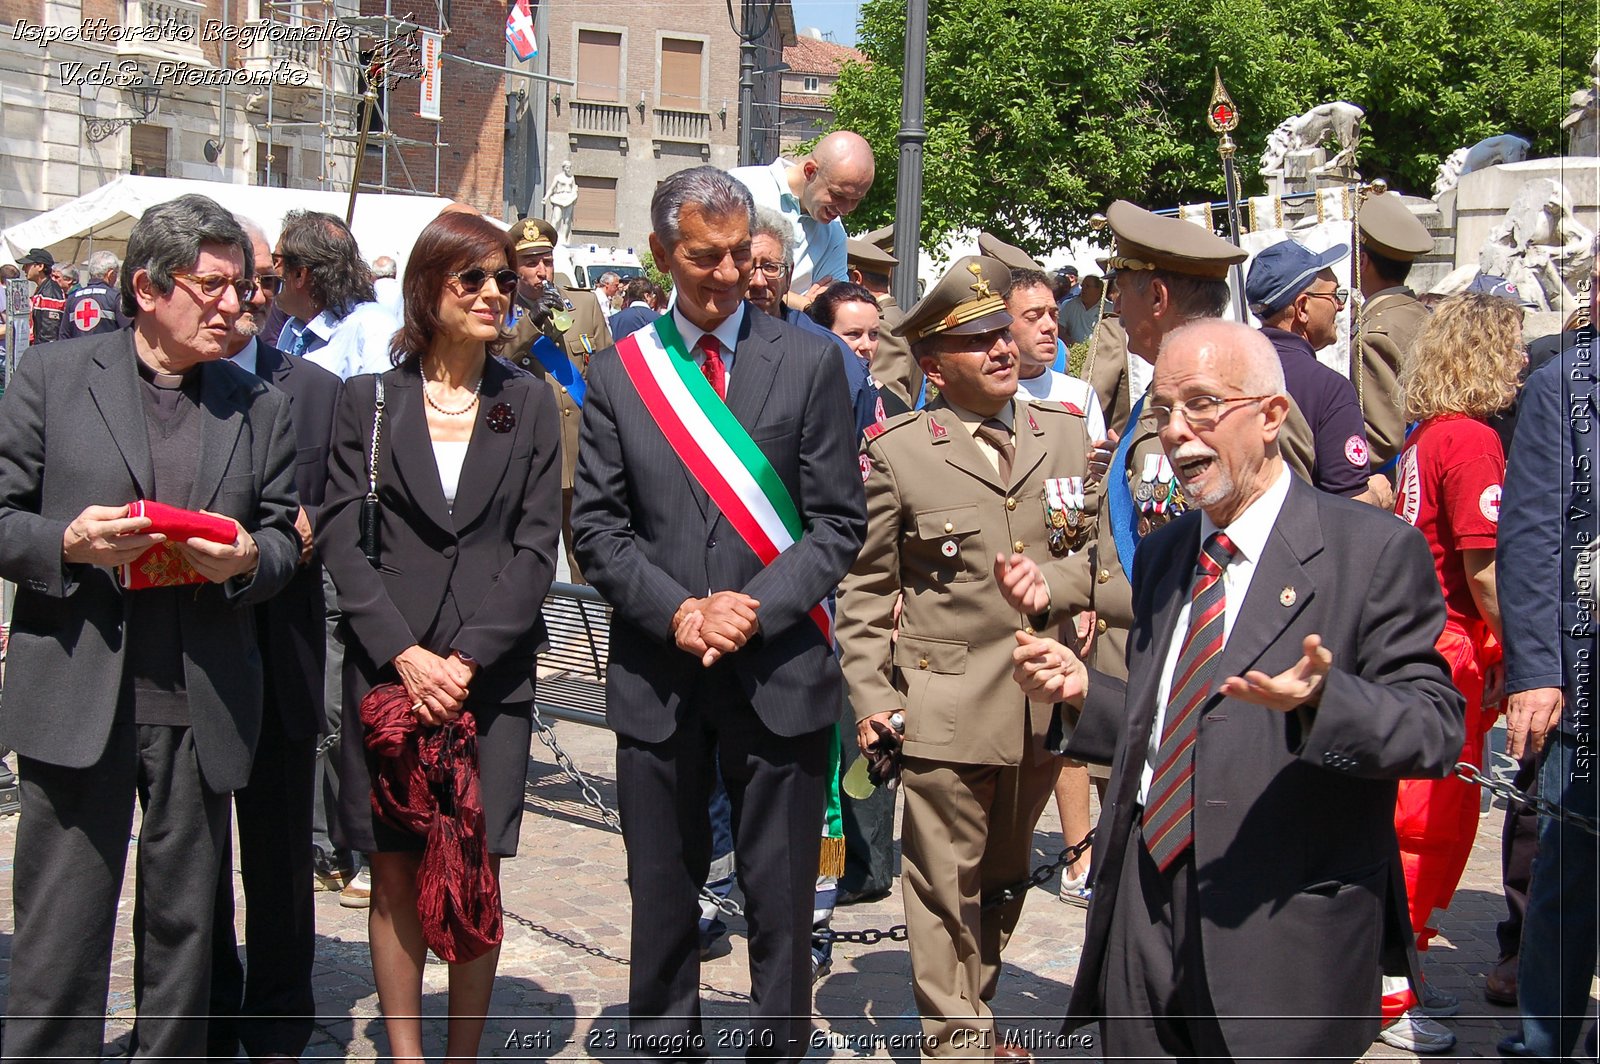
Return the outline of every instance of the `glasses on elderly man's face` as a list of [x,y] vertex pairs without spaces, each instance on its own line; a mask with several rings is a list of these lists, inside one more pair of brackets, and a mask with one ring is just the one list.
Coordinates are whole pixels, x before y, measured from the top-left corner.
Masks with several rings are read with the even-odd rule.
[[1180,414],[1191,429],[1197,431],[1205,431],[1215,427],[1232,404],[1259,401],[1272,397],[1268,395],[1221,397],[1206,395],[1198,395],[1180,401],[1175,405],[1153,403],[1146,411],[1144,416],[1153,422],[1157,431],[1164,430],[1170,424],[1174,414]]
[[466,270],[452,273],[448,276],[456,281],[465,295],[476,295],[488,280],[493,280],[500,294],[508,294],[515,290],[518,280],[518,272],[508,268],[490,271],[477,266]]
[[784,263],[773,261],[763,261],[754,264],[753,269],[769,280],[776,280],[781,277],[787,272],[788,268]]
[[1332,290],[1319,292],[1309,291],[1306,294],[1308,298],[1327,298],[1332,300],[1336,308],[1341,309],[1347,305],[1351,291],[1343,286]]
[[280,275],[273,273],[258,273],[255,279],[257,288],[265,292],[268,296],[275,297],[281,292],[285,280]]
[[251,278],[235,278],[216,273],[198,274],[186,272],[176,272],[171,275],[175,280],[180,279],[189,281],[207,301],[220,300],[228,288],[232,287],[236,293],[240,303],[248,302],[255,294],[258,282]]

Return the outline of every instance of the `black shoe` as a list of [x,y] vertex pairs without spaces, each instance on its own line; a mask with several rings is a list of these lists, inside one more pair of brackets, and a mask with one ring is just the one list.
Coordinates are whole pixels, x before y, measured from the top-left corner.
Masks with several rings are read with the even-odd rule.
[[726,922],[715,918],[709,926],[699,930],[699,948],[702,961],[714,959],[728,955],[733,951]]
[[888,897],[892,891],[888,888],[876,890],[857,891],[840,889],[836,896],[835,905],[840,907],[844,906],[874,902]]
[[337,893],[342,891],[346,884],[348,878],[334,859],[324,850],[313,847],[313,867],[317,890]]

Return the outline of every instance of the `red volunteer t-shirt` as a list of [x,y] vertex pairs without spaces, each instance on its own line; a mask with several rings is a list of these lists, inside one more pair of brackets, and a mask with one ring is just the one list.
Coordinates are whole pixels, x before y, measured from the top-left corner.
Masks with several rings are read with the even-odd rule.
[[1426,419],[1410,436],[1401,455],[1395,512],[1419,529],[1428,541],[1450,618],[1460,621],[1482,620],[1469,588],[1462,551],[1495,548],[1505,462],[1500,436],[1483,421],[1461,415],[1447,415]]

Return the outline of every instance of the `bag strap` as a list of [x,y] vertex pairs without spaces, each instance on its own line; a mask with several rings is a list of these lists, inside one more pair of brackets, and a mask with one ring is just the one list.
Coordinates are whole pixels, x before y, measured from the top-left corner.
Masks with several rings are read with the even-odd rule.
[[376,387],[374,417],[371,439],[369,465],[369,490],[367,498],[377,500],[377,484],[382,422],[385,406],[385,392],[382,377],[378,376],[375,380]]

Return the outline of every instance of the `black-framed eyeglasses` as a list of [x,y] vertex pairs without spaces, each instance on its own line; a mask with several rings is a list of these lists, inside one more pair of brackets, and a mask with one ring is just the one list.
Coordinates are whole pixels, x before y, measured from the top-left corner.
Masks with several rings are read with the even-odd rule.
[[519,276],[516,270],[508,268],[490,271],[480,267],[473,267],[466,270],[454,272],[448,275],[460,285],[464,295],[476,295],[491,278],[495,283],[500,294],[509,294],[515,290]]
[[768,261],[755,264],[753,268],[769,280],[775,280],[785,275],[790,267],[781,262]]
[[171,275],[175,280],[182,279],[190,281],[205,299],[215,301],[221,299],[230,286],[234,289],[241,303],[247,302],[256,294],[257,282],[251,278],[235,278],[216,273],[198,274],[187,272],[176,272]]
[[1348,303],[1350,295],[1350,289],[1342,286],[1334,290],[1325,292],[1307,292],[1306,295],[1311,298],[1328,298],[1332,300],[1337,308],[1343,309]]
[[272,273],[258,273],[255,278],[257,288],[266,292],[269,296],[276,297],[281,291],[285,280],[280,275]]
[[1175,406],[1163,404],[1153,404],[1147,408],[1144,417],[1153,422],[1157,430],[1165,429],[1170,423],[1175,412],[1181,415],[1192,430],[1207,430],[1214,427],[1224,414],[1225,409],[1234,403],[1258,401],[1271,398],[1271,395],[1257,395],[1226,397],[1199,395],[1182,400]]

